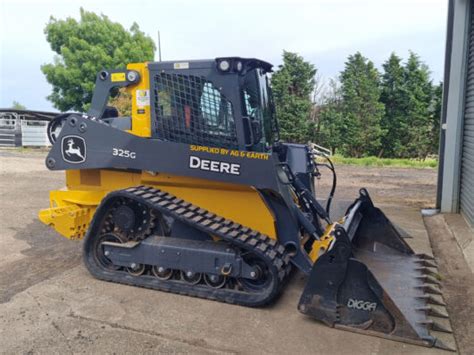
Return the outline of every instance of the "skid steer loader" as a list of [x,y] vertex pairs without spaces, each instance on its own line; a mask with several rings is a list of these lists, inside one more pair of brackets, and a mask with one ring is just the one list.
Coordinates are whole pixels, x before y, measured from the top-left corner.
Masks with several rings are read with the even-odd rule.
[[[67,238],[83,239],[84,263],[92,275],[99,279],[246,306],[262,306],[274,300],[284,286],[292,266],[309,276],[298,306],[300,311],[330,326],[430,347],[448,348],[431,331],[451,331],[427,316],[448,317],[438,305],[443,305],[433,257],[414,253],[398,230],[372,202],[365,188],[341,220],[333,221],[328,214],[331,195],[325,209],[316,198],[314,180],[322,166],[334,168],[323,148],[313,144],[303,145],[280,142],[274,106],[267,76],[273,67],[269,63],[255,59],[229,57],[204,60],[129,64],[126,70],[102,70],[98,74],[90,108],[87,114],[66,113],[51,121],[47,131],[53,147],[46,159],[47,169],[66,171],[66,189],[50,192],[50,208],[40,211],[39,219]],[[114,109],[107,106],[109,98],[120,87],[132,97],[132,117],[120,117]]]

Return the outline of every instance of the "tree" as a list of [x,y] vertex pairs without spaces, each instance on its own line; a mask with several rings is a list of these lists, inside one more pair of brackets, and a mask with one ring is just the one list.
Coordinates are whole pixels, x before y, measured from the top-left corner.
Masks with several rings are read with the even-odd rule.
[[381,127],[381,121],[384,111],[384,105],[379,101],[381,94],[379,80],[379,74],[373,63],[358,52],[349,56],[345,64],[345,68],[341,73],[340,77],[343,106],[344,124],[340,133],[341,135],[343,152],[351,156],[358,157],[366,155],[378,155],[382,144],[381,139],[383,135],[384,131]]
[[343,110],[341,91],[339,84],[336,80],[332,79],[328,82],[328,87],[322,96],[321,102],[317,107],[319,112],[317,116],[315,134],[315,141],[319,144],[330,149],[334,155],[339,147],[341,147],[343,140],[343,135],[346,130],[345,127],[346,122]]
[[433,145],[433,88],[428,67],[420,60],[419,56],[411,51],[404,69],[406,97],[405,98],[405,114],[407,118],[407,123],[409,127],[407,137],[405,148],[402,152],[402,157],[415,157],[424,158],[432,151]]
[[311,124],[310,123],[310,117],[312,108],[311,95],[313,91],[315,83],[316,68],[302,57],[295,53],[283,51],[283,63],[272,76],[271,81],[272,87],[280,129],[280,135],[283,140],[291,142],[306,143],[310,137]]
[[428,68],[415,53],[411,52],[405,65],[401,66],[401,59],[393,53],[383,65],[384,71],[382,78],[382,91],[381,100],[385,106],[385,114],[382,120],[382,128],[387,131],[382,139],[383,151],[383,156],[409,158],[423,158],[430,154],[436,154],[439,140],[439,125],[441,110],[442,85],[433,86],[430,79],[430,73]]
[[441,82],[436,86],[434,87],[433,92],[432,104],[433,110],[432,120],[431,141],[431,145],[430,143],[431,149],[430,154],[438,154],[439,146],[440,133],[440,129],[442,110],[443,83]]
[[121,24],[113,22],[105,15],[98,16],[94,13],[85,11],[81,8],[79,22],[72,18],[64,20],[57,20],[52,16],[44,31],[52,49],[56,54],[53,63],[43,65],[41,69],[45,75],[47,80],[53,86],[53,91],[48,97],[55,107],[62,111],[71,110],[86,111],[90,103],[97,73],[104,68],[125,68],[128,63],[149,61],[153,60],[155,47],[151,38],[140,31],[139,26],[134,22],[129,31],[125,30]]
[[313,112],[316,124],[314,132],[317,142],[331,149],[333,153],[338,152],[348,156],[358,157],[372,155],[407,158],[424,158],[428,155],[437,153],[438,147],[442,99],[442,84],[435,86],[431,84],[429,69],[412,51],[406,63],[402,65],[402,59],[393,52],[383,65],[383,73],[381,78],[371,62],[358,53],[348,57],[344,70],[340,76],[341,87],[334,80],[330,82],[329,88],[314,105]]
[[14,100],[12,104],[11,108],[17,110],[26,110],[26,106],[25,106],[18,102]]
[[382,65],[384,70],[381,82],[381,94],[380,101],[385,105],[385,112],[381,122],[381,127],[385,132],[382,138],[382,147],[381,156],[394,157],[400,156],[405,146],[409,128],[405,111],[406,107],[405,75],[404,68],[401,63],[402,59],[393,52],[386,62]]
[[132,96],[124,89],[126,88],[121,88],[116,96],[110,99],[108,104],[113,107],[115,107],[118,111],[120,116],[131,116],[132,114]]

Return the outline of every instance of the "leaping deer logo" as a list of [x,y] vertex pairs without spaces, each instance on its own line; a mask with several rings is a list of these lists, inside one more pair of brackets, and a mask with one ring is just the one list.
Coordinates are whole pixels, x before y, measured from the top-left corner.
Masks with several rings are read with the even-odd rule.
[[68,147],[65,151],[65,154],[70,157],[72,156],[70,155],[75,155],[79,157],[83,160],[85,160],[85,158],[81,152],[81,151],[79,147],[74,147],[74,141],[71,137],[67,142]]
[[86,159],[86,144],[84,138],[77,136],[67,136],[62,138],[62,157],[66,162],[76,164],[84,162]]

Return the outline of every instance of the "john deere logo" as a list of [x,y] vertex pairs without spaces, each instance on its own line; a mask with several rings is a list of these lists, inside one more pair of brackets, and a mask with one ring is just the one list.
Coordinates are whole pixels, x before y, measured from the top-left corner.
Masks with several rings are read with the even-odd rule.
[[62,145],[61,143],[62,151],[62,156],[64,161],[75,164],[81,163],[86,160],[86,146],[85,141],[82,137],[70,135],[62,138]]

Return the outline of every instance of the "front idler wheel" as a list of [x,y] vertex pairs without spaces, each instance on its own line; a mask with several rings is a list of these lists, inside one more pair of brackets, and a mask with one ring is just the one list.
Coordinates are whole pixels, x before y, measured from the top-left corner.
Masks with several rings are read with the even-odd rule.
[[125,238],[117,234],[111,233],[101,234],[97,239],[94,244],[94,257],[102,268],[110,270],[119,270],[121,267],[113,264],[111,260],[107,256],[107,252],[106,252],[103,244],[104,242],[123,243],[126,241]]
[[243,257],[246,263],[253,267],[255,271],[252,272],[252,278],[239,278],[238,281],[242,288],[247,291],[259,291],[268,287],[272,280],[271,274],[265,262],[256,256],[252,254]]

